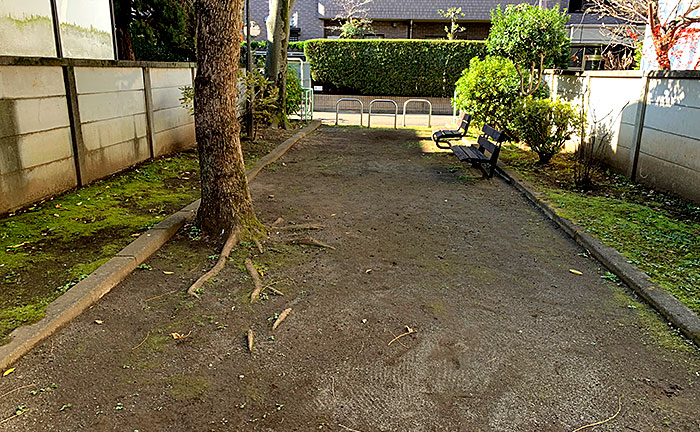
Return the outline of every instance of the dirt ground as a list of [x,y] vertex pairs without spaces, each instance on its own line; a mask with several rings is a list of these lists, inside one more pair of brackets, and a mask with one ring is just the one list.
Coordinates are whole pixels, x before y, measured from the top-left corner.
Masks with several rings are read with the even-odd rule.
[[[324,127],[293,148],[280,162],[262,172],[251,186],[257,212],[267,225],[282,216],[286,223],[323,225],[316,231],[273,230],[263,255],[248,244],[236,250],[226,268],[205,290],[200,300],[191,300],[182,292],[216,260],[216,249],[203,243],[193,228],[187,228],[139,270],[89,310],[16,364],[16,370],[0,382],[0,430],[20,431],[402,431],[566,431],[609,418],[622,406],[617,417],[588,431],[698,431],[700,427],[700,353],[679,338],[625,289],[602,278],[605,270],[529,204],[516,190],[499,179],[483,180],[475,170],[456,169],[452,156],[422,154],[415,131]],[[262,301],[251,305],[246,301],[253,287],[242,263],[251,256],[266,283],[285,293],[282,297],[267,290]],[[289,239],[310,237],[334,246],[335,250],[295,244]],[[274,315],[291,306],[292,312],[277,330],[271,331]],[[247,352],[245,334],[250,327],[257,334],[254,353]],[[406,325],[416,332],[387,344],[405,330]]]

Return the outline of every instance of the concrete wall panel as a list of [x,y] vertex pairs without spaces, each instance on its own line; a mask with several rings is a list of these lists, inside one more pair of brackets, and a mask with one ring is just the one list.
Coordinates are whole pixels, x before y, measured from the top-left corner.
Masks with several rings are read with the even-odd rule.
[[91,151],[112,146],[112,145],[131,140],[137,140],[146,136],[146,114],[136,114],[138,115],[128,116],[88,123],[83,125],[83,137],[86,149]]
[[700,137],[698,139],[671,134],[663,131],[645,127],[643,131],[640,149],[640,153],[649,156],[664,160],[669,163],[700,172]]
[[81,120],[84,123],[108,119],[137,114],[145,113],[145,96],[143,90],[136,90],[134,91],[128,91],[108,93],[100,93],[81,95],[78,96]]
[[48,131],[11,137],[0,138],[0,173],[9,173],[50,163],[54,161],[73,157],[70,128],[61,128]]
[[153,114],[154,126],[156,133],[185,125],[194,125],[194,117],[186,110],[179,107],[156,111]]
[[645,153],[640,153],[638,169],[638,177],[640,182],[664,190],[669,191],[675,194],[696,202],[700,202],[700,188],[696,185],[700,185],[700,171],[692,169],[651,156]]
[[143,79],[143,74],[141,68],[77,67],[75,71],[77,90],[79,94],[98,93],[123,91],[128,90],[138,90],[144,88]]
[[0,173],[0,211],[9,211],[50,196],[58,194],[77,186],[77,182],[73,158],[67,158],[34,168],[26,169],[9,173]]
[[194,148],[196,143],[194,123],[182,126],[156,133],[156,145],[154,151],[156,157],[177,151]]
[[191,69],[187,68],[149,68],[152,88],[157,89],[155,88],[173,87],[192,86],[192,78]]
[[696,108],[681,106],[667,106],[655,104],[647,104],[645,118],[644,126],[686,137],[700,139],[700,132],[699,128],[700,118],[700,107]]
[[91,182],[98,179],[123,170],[129,167],[150,158],[150,153],[146,137],[136,139],[120,143],[88,152],[85,156],[85,167],[86,177],[83,182]]
[[180,101],[182,94],[180,90],[176,87],[171,87],[169,88],[155,88],[152,90],[153,100],[153,107],[154,111],[178,107],[185,111],[187,110],[183,108]]
[[62,71],[61,67],[0,66],[0,99],[29,98],[52,96],[61,96],[65,95],[65,90]]
[[66,127],[70,125],[65,97],[51,97],[49,98],[17,99],[4,99],[0,100],[0,137],[12,136],[43,131],[62,127]]

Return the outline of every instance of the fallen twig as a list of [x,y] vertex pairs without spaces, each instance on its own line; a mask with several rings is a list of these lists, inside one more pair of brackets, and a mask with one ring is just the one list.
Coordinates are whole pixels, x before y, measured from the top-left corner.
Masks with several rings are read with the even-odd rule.
[[1,421],[0,420],[0,425],[5,423],[6,422],[11,420],[21,415],[27,411],[23,411],[19,412],[10,417],[7,418]]
[[331,376],[331,385],[332,395],[335,400],[335,380],[333,376]]
[[389,346],[394,342],[397,341],[402,337],[415,333],[417,332],[409,326],[405,326],[405,332],[397,336],[388,343],[388,347]]
[[270,225],[273,227],[275,227],[283,223],[284,221],[285,220],[281,217],[279,217]]
[[589,428],[603,424],[611,421],[617,417],[621,410],[621,395],[618,399],[618,408],[615,414],[608,418],[604,420],[586,425],[585,425],[574,430],[571,432],[577,432],[587,428]]
[[390,330],[390,332],[397,342],[401,344],[403,347],[408,348],[408,347],[399,340],[398,341],[398,337]]
[[251,303],[257,300],[259,296],[263,289],[263,286],[258,273],[254,266],[252,260],[249,258],[245,258],[245,266],[251,277],[253,281],[255,288],[251,294]]
[[319,230],[324,228],[324,226],[323,225],[311,224],[299,224],[295,225],[290,225],[282,227],[277,227],[276,229],[281,231],[284,230]]
[[188,294],[198,298],[200,296],[196,293],[203,285],[207,281],[221,271],[225,265],[226,261],[237,241],[238,234],[238,230],[234,230],[229,236],[223,247],[218,260],[214,267],[200,278],[187,290]]
[[138,344],[132,348],[132,351],[135,350],[144,344],[149,337],[150,335],[150,329],[147,333],[147,334],[143,340]]
[[268,289],[272,291],[276,294],[282,296],[284,296],[284,293],[276,289],[271,284],[269,285],[264,286],[261,292],[261,293],[266,289]]
[[263,255],[264,251],[263,247],[260,241],[256,239],[255,241],[254,239],[255,244],[259,251],[261,255],[262,253]]
[[0,396],[0,400],[3,400],[6,396],[10,395],[10,394],[25,388],[33,386],[34,385],[33,383],[31,384],[25,385],[14,389],[7,392],[1,395]]
[[313,246],[335,250],[335,247],[309,237],[307,238],[300,238],[287,240],[287,243],[300,244]]
[[338,424],[338,426],[348,431],[355,432],[362,432],[348,427],[347,427],[341,424]]
[[276,320],[273,325],[272,330],[275,330],[288,316],[292,310],[291,308],[287,308],[282,312]]
[[249,329],[247,334],[248,350],[252,353],[254,349],[254,333],[252,329]]
[[146,300],[143,301],[146,302],[152,301],[177,292],[177,290],[173,290],[163,294],[146,299]]

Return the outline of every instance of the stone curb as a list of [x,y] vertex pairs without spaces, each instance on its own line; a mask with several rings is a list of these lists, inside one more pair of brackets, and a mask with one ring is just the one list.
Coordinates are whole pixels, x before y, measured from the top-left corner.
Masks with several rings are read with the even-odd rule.
[[[37,323],[16,328],[10,335],[12,341],[0,347],[0,370],[5,369],[24,355],[40,342],[79,315],[126,278],[133,271],[172,238],[185,223],[194,219],[201,200],[196,200],[152,227],[120,251],[112,258],[47,306],[45,317]],[[255,167],[245,172],[250,182],[264,167],[277,160],[289,150],[293,145],[313,132],[321,125],[321,121],[316,120],[277,147],[267,155],[259,160]]]
[[690,339],[696,344],[700,346],[700,318],[695,313],[673,296],[651,281],[648,275],[629,263],[625,257],[613,248],[608,247],[568,219],[559,216],[541,192],[537,192],[531,183],[523,179],[517,174],[499,162],[499,174],[509,183],[522,193],[551,220],[594,257],[629,286],[671,323],[677,327]]

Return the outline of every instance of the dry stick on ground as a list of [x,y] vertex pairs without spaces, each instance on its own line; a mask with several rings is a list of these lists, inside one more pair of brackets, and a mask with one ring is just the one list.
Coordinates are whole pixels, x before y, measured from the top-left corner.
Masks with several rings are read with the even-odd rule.
[[177,292],[177,290],[173,290],[163,294],[146,299],[146,300],[143,301],[146,302],[152,301]]
[[390,330],[390,332],[394,337],[398,343],[402,345],[405,348],[409,348],[399,340],[398,341],[398,337],[393,333],[394,332]]
[[7,396],[14,392],[25,388],[30,387],[34,385],[34,383],[26,385],[14,389],[7,392],[1,395],[0,396],[0,400],[2,400]]
[[408,326],[405,326],[405,332],[397,336],[388,343],[388,346],[390,346],[393,342],[397,341],[402,337],[415,333],[416,331]]
[[0,420],[0,425],[21,415],[27,411],[23,411],[16,414],[1,421]]
[[287,243],[300,244],[313,246],[335,250],[335,247],[309,237],[307,238],[300,238],[287,240]]
[[288,316],[292,310],[291,308],[287,308],[282,312],[276,320],[273,325],[272,330],[275,330]]
[[283,223],[284,221],[285,220],[281,217],[280,217],[274,221],[271,225],[273,227],[275,227]]
[[251,303],[257,300],[259,296],[263,289],[263,286],[258,273],[254,266],[252,260],[249,258],[245,258],[245,266],[251,277],[255,286],[254,290],[251,294]]
[[249,352],[251,352],[252,354],[254,347],[254,333],[252,329],[249,329],[247,335],[248,346]]
[[277,227],[276,229],[281,231],[286,230],[319,230],[324,228],[324,226],[323,225],[311,224],[299,224],[295,225],[290,225],[282,227]]
[[284,293],[276,289],[271,284],[263,287],[263,290],[262,288],[261,293],[264,292],[265,289],[268,289],[272,291],[276,294],[282,296],[284,296]]
[[578,428],[573,431],[573,432],[577,432],[587,428],[589,428],[603,424],[611,421],[617,417],[621,410],[621,395],[618,399],[618,409],[614,415],[602,421],[597,422],[586,425]]
[[132,351],[135,350],[144,344],[150,335],[150,329],[147,333],[146,337],[137,345],[132,348]]
[[352,429],[341,424],[338,424],[338,426],[348,431],[353,432],[361,432],[355,429]]
[[200,296],[196,293],[203,285],[207,281],[219,273],[225,265],[226,261],[237,241],[238,233],[237,229],[230,234],[223,247],[218,260],[214,267],[195,282],[187,291],[188,294],[198,298]]
[[260,253],[263,254],[264,252],[264,250],[262,245],[260,241],[256,239],[254,242]]

